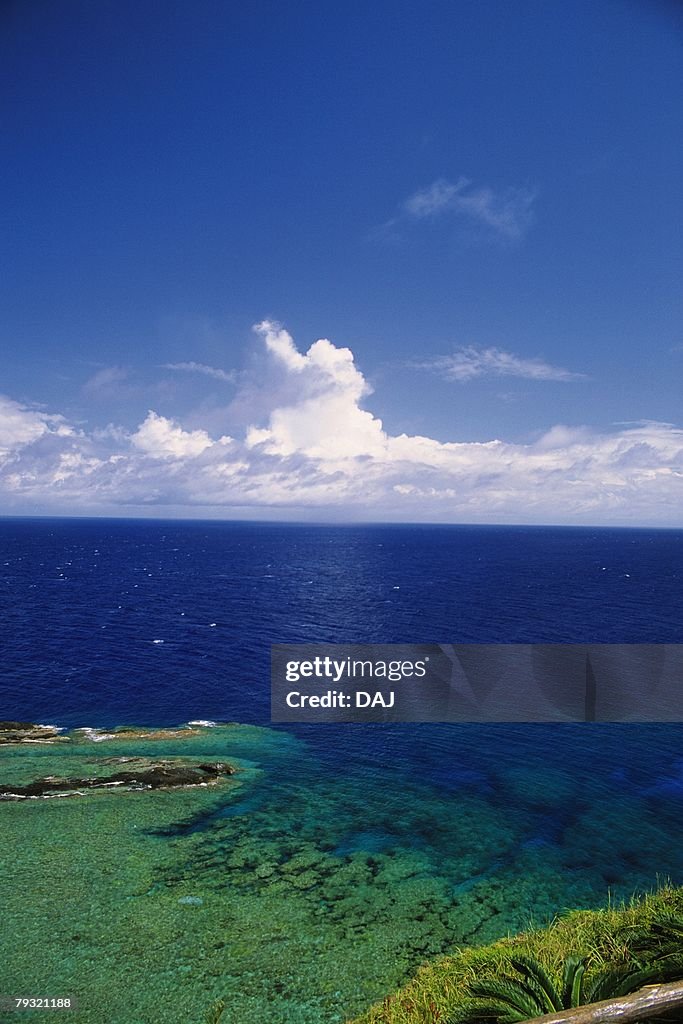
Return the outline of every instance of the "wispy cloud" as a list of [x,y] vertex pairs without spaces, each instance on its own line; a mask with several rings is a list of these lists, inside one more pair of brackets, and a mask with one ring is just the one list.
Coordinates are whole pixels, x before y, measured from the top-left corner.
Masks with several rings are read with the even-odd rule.
[[455,183],[441,177],[428,186],[417,191],[403,202],[398,216],[389,221],[385,228],[395,228],[402,221],[410,220],[415,221],[431,219],[449,214],[466,219],[489,228],[500,237],[512,240],[521,239],[533,222],[533,204],[536,197],[536,190],[526,187],[514,187],[498,190],[486,185],[475,186],[471,180],[461,176]]
[[197,373],[202,374],[227,383],[233,383],[237,380],[237,375],[235,371],[227,371],[204,364],[192,361],[171,363],[162,364],[162,368],[174,371]]
[[555,366],[536,358],[523,358],[495,347],[483,348],[469,346],[458,349],[450,355],[436,357],[430,360],[413,363],[416,367],[433,371],[448,379],[463,382],[483,377],[513,377],[541,381],[573,381],[586,379],[586,375]]
[[100,396],[104,394],[117,394],[125,386],[129,376],[129,372],[126,368],[118,366],[111,366],[102,368],[89,378],[83,386],[83,392],[88,395],[93,396]]

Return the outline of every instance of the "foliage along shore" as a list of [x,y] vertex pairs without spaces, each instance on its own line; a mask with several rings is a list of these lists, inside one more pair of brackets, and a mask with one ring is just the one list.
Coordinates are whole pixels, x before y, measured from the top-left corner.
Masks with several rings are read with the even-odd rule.
[[627,939],[629,930],[646,928],[660,917],[683,914],[683,888],[666,884],[653,892],[631,900],[629,904],[597,910],[573,910],[559,915],[548,927],[505,938],[484,946],[463,948],[422,966],[412,980],[348,1024],[445,1024],[465,1009],[470,1000],[469,985],[508,972],[511,958],[520,955],[533,957],[553,975],[561,974],[563,961],[571,954],[587,958],[587,976],[612,968],[625,968],[633,962]]

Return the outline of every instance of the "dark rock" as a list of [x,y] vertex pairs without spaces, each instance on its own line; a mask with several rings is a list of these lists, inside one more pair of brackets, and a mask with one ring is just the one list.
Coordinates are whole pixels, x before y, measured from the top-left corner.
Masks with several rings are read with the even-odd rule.
[[223,762],[216,762],[214,763],[203,763],[197,766],[200,769],[206,772],[207,774],[217,776],[226,774],[231,775],[235,773],[237,769],[233,766]]
[[164,789],[214,784],[222,777],[234,774],[236,770],[233,766],[222,762],[203,764],[193,764],[185,762],[165,760],[166,761],[140,763],[134,768],[118,771],[106,776],[75,778],[44,777],[22,786],[0,784],[0,800],[18,800],[32,798],[83,795],[85,791],[97,789],[114,789],[126,791],[153,789]]

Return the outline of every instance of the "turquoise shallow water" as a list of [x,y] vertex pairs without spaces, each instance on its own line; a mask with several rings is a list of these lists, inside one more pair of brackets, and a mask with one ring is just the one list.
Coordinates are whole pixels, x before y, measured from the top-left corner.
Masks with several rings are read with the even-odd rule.
[[[79,1024],[154,1024],[172,1021],[199,1022],[214,999],[225,999],[228,1019],[253,1024],[342,1022],[404,981],[421,962],[460,943],[482,942],[545,921],[564,908],[597,906],[655,885],[658,875],[681,879],[680,816],[683,793],[680,730],[670,727],[610,727],[537,729],[535,750],[527,728],[436,727],[378,731],[375,754],[366,727],[348,727],[347,757],[281,730],[233,726],[199,731],[189,738],[128,739],[0,749],[1,780],[15,783],[46,775],[72,776],[100,770],[103,757],[137,755],[231,760],[242,770],[220,787],[160,792],[93,792],[81,797],[0,803],[3,842],[0,887],[5,924],[0,942],[4,992],[78,995],[80,1006],[68,1019]],[[405,771],[411,760],[424,770]]]

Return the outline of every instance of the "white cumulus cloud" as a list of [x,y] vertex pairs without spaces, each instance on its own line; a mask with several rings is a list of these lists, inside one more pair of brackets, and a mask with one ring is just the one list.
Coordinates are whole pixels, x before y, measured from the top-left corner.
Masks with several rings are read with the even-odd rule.
[[14,450],[32,443],[47,434],[66,436],[72,433],[72,429],[61,415],[49,414],[0,395],[0,457],[6,456]]
[[298,351],[291,336],[277,324],[265,320],[256,326],[255,331],[263,337],[267,348],[287,372],[297,375],[298,389],[296,403],[275,408],[271,413],[267,427],[251,426],[247,432],[247,446],[261,446],[268,454],[289,455],[299,452],[312,458],[333,459],[381,454],[385,450],[386,440],[381,421],[359,406],[363,397],[371,393],[371,389],[354,363],[353,353],[347,348],[338,348],[325,338],[313,343],[304,355]]
[[178,459],[189,458],[199,455],[212,445],[212,441],[207,432],[203,430],[185,431],[171,420],[150,410],[147,417],[132,436],[131,441],[135,447],[155,458],[169,458]]

